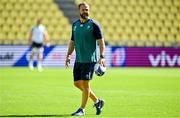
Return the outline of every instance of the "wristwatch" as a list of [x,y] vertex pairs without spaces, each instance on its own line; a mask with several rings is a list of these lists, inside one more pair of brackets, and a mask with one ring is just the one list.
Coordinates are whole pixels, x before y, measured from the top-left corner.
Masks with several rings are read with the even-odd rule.
[[105,56],[104,55],[100,55],[100,58],[105,58]]

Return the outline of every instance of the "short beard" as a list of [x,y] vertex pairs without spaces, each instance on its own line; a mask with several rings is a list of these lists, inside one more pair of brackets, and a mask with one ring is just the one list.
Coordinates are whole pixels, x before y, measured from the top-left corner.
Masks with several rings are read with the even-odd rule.
[[80,17],[83,19],[88,19],[88,14],[80,14]]

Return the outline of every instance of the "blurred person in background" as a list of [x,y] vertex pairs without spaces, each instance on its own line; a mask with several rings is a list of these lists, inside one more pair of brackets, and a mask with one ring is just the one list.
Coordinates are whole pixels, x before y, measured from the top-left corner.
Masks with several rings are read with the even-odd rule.
[[38,60],[37,67],[39,71],[42,71],[43,68],[42,67],[43,53],[44,49],[43,47],[45,42],[48,47],[50,45],[50,41],[49,38],[48,33],[45,26],[42,24],[42,20],[40,17],[38,20],[37,18],[36,24],[37,25],[33,26],[30,32],[29,39],[29,45],[31,46],[32,50],[30,57],[29,64],[29,66],[30,70],[34,70],[34,66],[33,64],[34,60],[34,56],[37,52],[38,58]]
[[[89,97],[93,100],[95,108],[96,108],[96,115],[100,115],[102,111],[102,107],[104,106],[104,100],[98,98],[93,91],[90,86],[90,79],[91,81],[93,77],[94,69],[95,65],[97,62],[104,66],[105,66],[105,57],[104,59],[105,44],[101,29],[98,23],[94,20],[89,18],[89,5],[84,2],[80,4],[79,3],[79,7],[80,19],[79,19],[73,23],[72,30],[72,34],[71,39],[69,43],[68,50],[65,63],[66,67],[68,67],[70,63],[70,58],[75,48],[76,56],[76,57],[73,70],[74,84],[76,87],[82,91],[82,99],[81,106],[78,108],[79,109],[70,115],[77,116],[81,116],[85,115],[85,107],[87,103]],[[99,43],[100,54],[99,61],[96,59],[98,58],[96,53],[97,49],[97,43]]]

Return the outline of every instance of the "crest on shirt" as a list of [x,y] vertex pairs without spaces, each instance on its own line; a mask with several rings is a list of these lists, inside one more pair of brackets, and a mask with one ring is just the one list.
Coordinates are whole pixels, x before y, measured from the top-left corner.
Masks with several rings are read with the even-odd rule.
[[76,31],[77,26],[74,26],[73,31]]
[[88,24],[87,29],[90,29],[90,26]]

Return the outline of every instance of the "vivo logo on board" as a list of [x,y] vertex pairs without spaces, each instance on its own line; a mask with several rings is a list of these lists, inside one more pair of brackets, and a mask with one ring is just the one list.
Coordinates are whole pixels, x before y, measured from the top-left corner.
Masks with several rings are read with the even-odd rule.
[[176,63],[179,67],[180,65],[180,55],[176,55],[176,54],[172,56],[168,55],[165,51],[161,51],[161,53],[156,56],[152,55],[154,54],[149,54],[149,56],[148,57],[151,64],[151,65],[155,67],[160,66],[165,67],[163,66],[168,66],[172,67],[176,65]]

